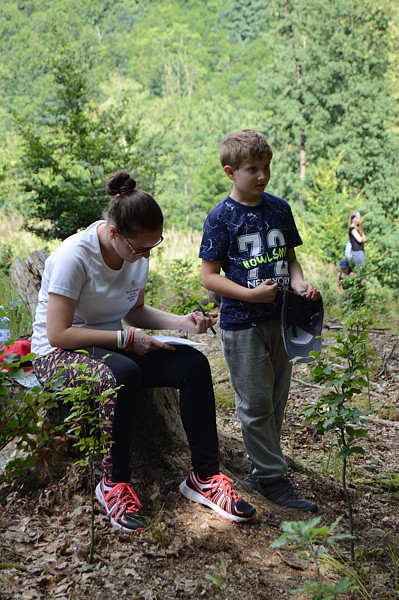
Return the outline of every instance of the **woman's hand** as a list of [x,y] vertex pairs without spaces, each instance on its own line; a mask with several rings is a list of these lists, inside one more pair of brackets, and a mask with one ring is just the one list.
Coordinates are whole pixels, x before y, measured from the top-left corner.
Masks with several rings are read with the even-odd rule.
[[141,330],[136,329],[135,334],[133,346],[131,350],[139,355],[143,355],[149,352],[156,350],[162,349],[171,350],[175,350],[174,346],[158,340]]
[[199,310],[181,317],[180,329],[187,332],[200,334],[204,333],[211,327],[217,323],[218,313],[206,313],[204,316]]

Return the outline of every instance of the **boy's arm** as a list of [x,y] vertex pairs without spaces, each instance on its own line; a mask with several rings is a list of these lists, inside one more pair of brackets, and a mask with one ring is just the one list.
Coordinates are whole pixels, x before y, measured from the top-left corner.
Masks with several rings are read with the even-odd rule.
[[263,282],[256,288],[248,288],[228,279],[220,274],[221,268],[221,261],[202,259],[201,274],[203,283],[206,288],[222,296],[247,302],[253,302],[258,303],[274,301],[277,293],[278,287],[272,280],[268,279]]
[[291,282],[291,286],[293,290],[309,299],[316,300],[320,298],[320,292],[314,288],[312,284],[304,280],[302,268],[296,257],[296,254],[294,248],[289,248],[287,254],[289,265],[290,276]]

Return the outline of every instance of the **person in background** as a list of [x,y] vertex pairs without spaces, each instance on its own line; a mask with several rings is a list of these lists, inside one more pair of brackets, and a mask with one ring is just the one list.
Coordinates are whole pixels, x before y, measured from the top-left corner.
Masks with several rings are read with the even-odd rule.
[[221,144],[220,161],[233,186],[232,192],[209,213],[205,223],[199,255],[202,259],[202,276],[205,287],[221,296],[220,327],[223,351],[229,370],[244,442],[251,465],[249,473],[243,482],[248,488],[256,490],[269,500],[279,505],[313,512],[317,511],[317,503],[300,496],[286,475],[288,467],[281,446],[280,436],[290,387],[292,366],[284,346],[281,329],[282,288],[289,288],[311,300],[320,299],[320,293],[305,279],[294,249],[302,243],[288,202],[264,191],[270,180],[271,148],[264,135],[250,128],[227,135]]
[[349,262],[346,258],[342,258],[339,262],[339,269],[340,269],[337,276],[337,293],[340,297],[341,296],[343,292],[341,285],[342,280],[346,277],[350,275],[352,273],[352,269]]
[[364,245],[367,239],[362,227],[360,213],[358,212],[354,212],[350,214],[348,230],[349,237],[352,247],[352,259],[355,266],[363,264],[365,261],[365,256]]
[[[202,352],[186,345],[170,345],[156,339],[142,330],[180,330],[198,334],[206,332],[216,321],[216,316],[196,311],[182,316],[169,313],[146,305],[144,297],[149,268],[150,252],[163,242],[163,217],[160,207],[149,194],[136,188],[135,180],[126,172],[120,171],[108,177],[105,190],[111,199],[103,220],[96,221],[84,230],[64,240],[46,261],[33,330],[32,351],[37,355],[32,367],[39,380],[48,380],[62,370],[66,386],[79,386],[79,376],[74,368],[75,363],[85,364],[98,378],[99,413],[102,435],[109,434],[103,461],[103,477],[96,487],[96,497],[109,516],[112,524],[126,531],[136,531],[146,527],[146,518],[141,504],[130,484],[131,473],[130,458],[131,426],[135,419],[136,401],[144,387],[173,387],[180,391],[180,413],[191,451],[192,471],[179,487],[182,494],[191,500],[205,505],[231,521],[247,521],[255,515],[255,508],[241,498],[231,486],[232,480],[219,471],[215,401],[209,362]],[[78,354],[79,349],[85,350],[87,354]]]

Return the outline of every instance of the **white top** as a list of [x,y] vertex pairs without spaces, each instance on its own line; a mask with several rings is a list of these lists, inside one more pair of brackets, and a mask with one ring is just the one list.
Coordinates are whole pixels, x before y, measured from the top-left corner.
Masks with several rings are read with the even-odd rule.
[[81,232],[75,234],[64,240],[61,244],[46,261],[38,298],[39,301],[33,325],[32,352],[39,356],[51,353],[55,349],[49,343],[46,330],[46,317],[48,297],[49,292],[62,295],[77,301],[72,325],[78,327],[87,327],[95,329],[112,330],[121,329],[121,320],[136,303],[139,293],[145,286],[148,276],[149,263],[148,258],[142,258],[133,263],[125,261],[120,270],[113,270],[104,263],[96,229],[106,221],[97,221]]

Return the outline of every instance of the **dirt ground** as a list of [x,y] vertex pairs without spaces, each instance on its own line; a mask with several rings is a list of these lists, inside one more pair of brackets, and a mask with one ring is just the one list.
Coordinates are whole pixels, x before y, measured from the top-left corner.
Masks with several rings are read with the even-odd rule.
[[[72,466],[62,481],[54,481],[45,488],[27,491],[17,486],[0,489],[2,501],[0,520],[0,600],[35,599],[80,600],[111,596],[130,600],[195,599],[203,597],[213,599],[242,598],[287,600],[293,597],[303,600],[312,596],[301,593],[292,595],[292,591],[315,578],[314,564],[307,556],[295,554],[291,548],[271,549],[269,544],[281,535],[280,522],[310,519],[315,515],[277,507],[254,492],[250,493],[237,484],[236,488],[258,508],[255,519],[244,525],[231,524],[204,507],[189,502],[178,493],[177,486],[186,474],[181,473],[151,482],[134,481],[134,485],[144,505],[151,524],[148,530],[137,534],[126,534],[112,527],[101,512],[95,507],[95,560],[92,565],[88,561],[91,502],[83,476],[76,467]],[[353,495],[359,589],[351,598],[385,600],[397,597],[399,588],[399,355],[396,336],[383,332],[370,334],[375,353],[375,377],[371,385],[371,423],[366,454],[358,459],[349,476]],[[317,501],[322,524],[330,524],[342,514],[339,532],[348,532],[347,509],[340,482],[340,467],[326,438],[318,435],[311,426],[304,426],[301,409],[317,397],[321,390],[311,382],[307,365],[295,365],[289,403],[283,433],[283,444],[290,466],[290,477],[306,496]],[[233,408],[219,407],[218,412],[218,428],[235,440],[236,468],[234,473],[236,480],[245,475],[245,454],[240,445],[240,432]],[[204,351],[212,363],[216,387],[224,397],[232,394],[220,355],[219,342],[210,337]],[[323,562],[322,571],[326,581],[336,581],[345,571],[337,572],[331,563]],[[335,556],[349,569],[348,544],[341,543]]]

